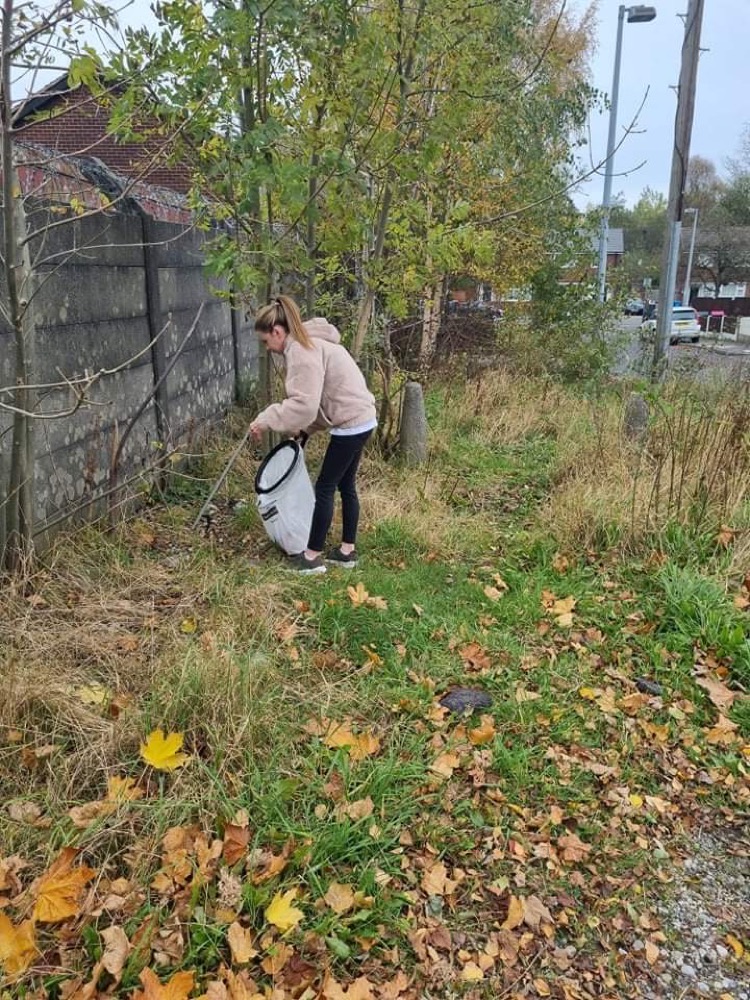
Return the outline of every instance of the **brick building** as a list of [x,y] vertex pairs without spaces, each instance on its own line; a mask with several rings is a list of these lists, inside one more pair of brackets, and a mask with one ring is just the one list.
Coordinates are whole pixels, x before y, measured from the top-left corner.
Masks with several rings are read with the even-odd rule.
[[157,187],[185,194],[191,186],[191,174],[186,166],[170,161],[171,141],[155,118],[143,125],[144,142],[135,143],[123,142],[108,133],[110,112],[107,104],[113,95],[95,96],[85,85],[70,88],[67,75],[63,75],[24,102],[18,110],[15,125],[16,139],[22,143],[43,146],[61,156],[95,157],[117,174],[129,179],[136,179]]

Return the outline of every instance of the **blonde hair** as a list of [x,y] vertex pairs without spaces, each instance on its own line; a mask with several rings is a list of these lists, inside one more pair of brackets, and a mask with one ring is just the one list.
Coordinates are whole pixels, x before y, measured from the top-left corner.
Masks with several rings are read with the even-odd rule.
[[279,325],[296,341],[309,350],[314,347],[312,340],[304,327],[298,306],[290,296],[280,295],[267,305],[259,309],[255,318],[255,330],[259,333],[270,333],[275,326]]

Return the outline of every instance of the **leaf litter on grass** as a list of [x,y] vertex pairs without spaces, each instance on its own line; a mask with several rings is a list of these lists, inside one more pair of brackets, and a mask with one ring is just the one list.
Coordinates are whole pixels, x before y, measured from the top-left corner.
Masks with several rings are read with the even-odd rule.
[[[468,990],[471,997],[625,997],[661,971],[669,946],[655,902],[680,837],[709,814],[723,820],[748,804],[746,739],[734,714],[738,697],[718,662],[692,678],[675,653],[655,639],[655,626],[611,565],[580,581],[570,560],[536,565],[524,554],[529,591],[497,556],[476,565],[453,550],[450,576],[465,574],[472,596],[442,598],[424,587],[423,566],[405,554],[396,580],[374,557],[365,581],[344,592],[331,580],[302,603],[293,583],[278,585],[267,620],[241,640],[271,656],[281,646],[284,684],[299,677],[293,714],[277,699],[253,786],[253,752],[227,758],[206,720],[207,704],[181,719],[194,690],[166,685],[168,716],[146,716],[163,724],[145,769],[136,752],[150,726],[142,725],[137,691],[127,734],[107,766],[127,783],[119,796],[98,779],[89,800],[44,801],[45,772],[68,753],[68,734],[43,733],[35,745],[60,748],[35,762],[18,797],[63,826],[77,853],[58,872],[38,862],[56,843],[48,828],[10,818],[18,844],[37,845],[31,863],[0,856],[0,959],[6,973],[40,989],[46,977],[57,976],[64,1000],[99,1000],[103,995],[138,1000],[314,1000],[413,1000]],[[230,595],[247,571],[238,565],[234,582],[222,575],[211,602],[163,592],[170,624],[163,629],[185,657],[207,657],[207,671],[228,663],[234,688],[248,682],[235,663],[239,615]],[[490,700],[474,718],[446,712],[434,694],[479,676]],[[306,668],[316,655],[352,663],[348,629],[358,658],[368,648],[368,672],[317,670],[314,688]],[[104,696],[83,708],[104,718],[119,682],[81,673],[73,690],[106,681]],[[46,886],[51,921],[33,919],[40,886]],[[634,679],[655,670],[663,692],[639,691]],[[742,962],[746,944],[731,927],[726,950]],[[134,632],[153,614],[119,607]],[[188,612],[210,642],[179,629]],[[524,653],[504,651],[505,628],[511,631]],[[327,633],[322,612],[335,605],[336,617]],[[55,595],[45,591],[46,615]]]

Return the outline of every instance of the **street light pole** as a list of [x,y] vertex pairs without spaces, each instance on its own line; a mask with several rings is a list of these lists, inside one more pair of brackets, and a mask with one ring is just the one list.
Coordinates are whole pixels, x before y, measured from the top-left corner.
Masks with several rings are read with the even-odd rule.
[[688,306],[690,303],[691,277],[697,227],[699,212],[698,208],[685,208],[683,214],[693,213],[694,217],[685,279],[682,299],[683,305]]
[[613,164],[616,140],[617,118],[622,43],[625,6],[621,5],[618,11],[618,20],[613,79],[610,109],[608,139],[605,166],[605,173],[599,243],[598,281],[599,301],[604,302],[606,298],[606,282],[608,247],[609,220],[613,174]]
[[657,15],[654,7],[642,5],[627,7],[621,4],[618,9],[618,20],[609,122],[608,139],[605,164],[604,185],[599,241],[598,282],[598,293],[600,302],[606,301],[606,284],[609,222],[616,141],[623,26],[626,12],[628,23],[640,23],[653,20]]

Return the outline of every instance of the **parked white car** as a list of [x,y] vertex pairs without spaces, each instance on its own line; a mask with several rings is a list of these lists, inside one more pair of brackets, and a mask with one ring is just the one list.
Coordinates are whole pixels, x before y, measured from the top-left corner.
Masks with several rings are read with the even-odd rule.
[[[673,345],[685,340],[695,343],[699,342],[701,330],[696,310],[691,307],[676,306],[672,308],[671,326],[669,338],[669,343]],[[654,317],[643,322],[640,329],[641,339],[648,340],[653,339],[657,324],[657,318]]]

